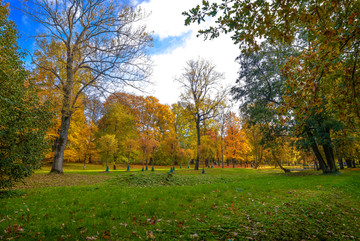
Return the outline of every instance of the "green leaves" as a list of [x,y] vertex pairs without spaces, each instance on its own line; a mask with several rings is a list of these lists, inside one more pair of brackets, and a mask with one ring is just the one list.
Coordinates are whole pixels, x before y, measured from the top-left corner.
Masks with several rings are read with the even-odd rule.
[[14,182],[21,181],[25,177],[31,175],[34,170],[40,168],[40,162],[43,157],[48,144],[44,134],[51,124],[51,119],[52,113],[49,108],[49,103],[38,98],[39,89],[29,77],[29,73],[22,65],[21,58],[23,54],[20,52],[16,41],[18,36],[13,22],[8,20],[9,9],[0,1],[0,6],[0,107],[0,189],[5,188],[9,188],[14,185]]

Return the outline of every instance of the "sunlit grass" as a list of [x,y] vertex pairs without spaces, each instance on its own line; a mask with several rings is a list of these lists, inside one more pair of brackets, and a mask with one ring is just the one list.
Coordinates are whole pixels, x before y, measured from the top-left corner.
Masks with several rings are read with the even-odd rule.
[[205,170],[206,174],[190,169],[176,169],[174,174],[169,174],[169,170],[143,172],[139,169],[129,172],[119,170],[108,173],[100,173],[96,176],[105,180],[89,185],[82,183],[81,177],[95,179],[94,175],[86,175],[104,170],[95,168],[91,170],[78,170],[74,167],[65,171],[64,179],[73,177],[80,179],[76,186],[48,187],[20,190],[19,196],[5,197],[0,200],[0,239],[4,239],[17,237],[21,240],[31,240],[35,239],[46,240],[89,240],[93,239],[132,240],[154,239],[159,240],[243,240],[251,239],[262,240],[345,240],[358,239],[360,235],[360,172],[347,170],[337,175],[322,175],[318,172],[313,171],[285,174],[273,169],[232,169],[210,168]]

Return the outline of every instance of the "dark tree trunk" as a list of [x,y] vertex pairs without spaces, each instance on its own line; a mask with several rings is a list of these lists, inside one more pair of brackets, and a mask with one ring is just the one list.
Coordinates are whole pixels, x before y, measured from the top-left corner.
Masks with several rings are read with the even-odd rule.
[[338,161],[340,168],[340,169],[344,169],[344,167],[343,160],[341,156],[338,156]]
[[73,70],[73,53],[70,47],[66,45],[67,49],[66,56],[67,54],[66,69],[66,82],[63,88],[63,93],[64,95],[62,104],[61,119],[61,124],[58,141],[57,141],[55,149],[54,161],[50,172],[52,173],[63,174],[63,165],[64,153],[68,137],[68,132],[70,124],[71,115],[72,115],[71,107],[71,103],[72,93],[74,85],[73,79],[74,75]]
[[327,144],[323,145],[323,148],[324,152],[327,162],[329,169],[328,167],[328,172],[332,173],[337,171],[335,164],[334,158],[331,146]]
[[357,168],[356,167],[355,159],[352,160],[353,168]]
[[63,113],[61,121],[61,125],[59,133],[59,137],[57,140],[55,148],[55,152],[54,159],[51,171],[51,173],[63,174],[63,163],[64,153],[67,141],[68,136],[68,132],[70,124],[71,115],[64,115]]
[[343,160],[342,156],[341,156],[338,151],[338,147],[339,146],[335,145],[335,151],[338,161],[340,169],[344,169]]
[[310,142],[310,145],[319,163],[320,167],[324,174],[328,172],[328,168],[319,150],[316,142],[312,133],[310,129],[307,128],[306,131],[308,137]]
[[352,168],[352,161],[350,159],[346,158],[345,160],[347,167],[348,168]]
[[197,154],[195,166],[195,170],[199,170],[200,156],[200,146],[201,142],[200,137],[200,123],[199,118],[196,122],[197,138]]
[[324,132],[325,134],[325,143],[327,143],[323,145],[323,148],[327,162],[329,168],[328,169],[328,173],[333,173],[337,172],[337,168],[336,168],[334,156],[333,149],[331,145],[330,129],[329,128],[325,128]]

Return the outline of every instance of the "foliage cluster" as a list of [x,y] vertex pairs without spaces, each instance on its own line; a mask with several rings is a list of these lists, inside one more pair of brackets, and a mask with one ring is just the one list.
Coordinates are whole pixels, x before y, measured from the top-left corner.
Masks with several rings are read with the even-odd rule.
[[243,101],[242,110],[250,124],[259,126],[264,132],[263,147],[268,149],[274,160],[278,160],[278,152],[282,147],[281,143],[295,142],[306,152],[311,149],[319,163],[319,167],[325,173],[337,172],[335,161],[335,154],[342,169],[343,159],[348,160],[348,166],[352,167],[355,159],[359,159],[359,137],[360,118],[359,105],[360,101],[359,90],[359,41],[360,5],[359,1],[263,1],[246,1],[225,0],[215,3],[205,2],[182,14],[186,16],[185,24],[200,23],[211,17],[215,18],[214,24],[198,32],[206,38],[216,38],[222,33],[230,33],[235,44],[240,44],[243,50],[238,59],[241,63],[240,76],[232,90],[234,97]]
[[9,10],[9,6],[0,0],[0,189],[11,187],[15,182],[23,180],[24,177],[31,175],[33,171],[39,168],[47,147],[46,132],[51,123],[52,112],[48,103],[42,101],[38,94],[40,89],[29,76],[29,72],[23,67],[22,58],[24,54],[20,50],[17,44],[18,33],[14,22],[8,20]]

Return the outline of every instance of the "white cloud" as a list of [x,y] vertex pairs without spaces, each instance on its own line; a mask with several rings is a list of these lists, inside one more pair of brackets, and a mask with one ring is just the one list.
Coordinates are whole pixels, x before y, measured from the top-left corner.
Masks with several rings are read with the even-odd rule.
[[151,0],[148,2],[144,2],[139,6],[147,12],[152,14],[151,15],[146,23],[149,29],[159,36],[160,39],[164,39],[171,36],[180,36],[189,31],[190,29],[189,27],[184,25],[185,18],[182,14],[182,12],[187,11],[201,2],[200,0]]
[[146,23],[150,30],[153,30],[155,35],[163,39],[170,37],[186,36],[181,44],[158,54],[152,56],[155,65],[153,71],[152,81],[156,84],[149,88],[148,92],[159,99],[161,103],[170,104],[178,102],[181,91],[180,85],[173,80],[182,73],[187,61],[191,59],[196,59],[200,57],[211,60],[216,66],[216,71],[224,73],[225,77],[223,81],[224,86],[234,85],[236,79],[239,66],[235,61],[240,52],[238,46],[234,45],[229,35],[222,35],[216,39],[204,41],[203,37],[196,37],[199,27],[195,24],[188,26],[184,26],[184,21],[185,17],[180,13],[196,6],[201,1],[187,0],[177,1],[161,0],[152,0],[148,2],[140,5],[146,11],[152,11],[152,15],[149,18]]

